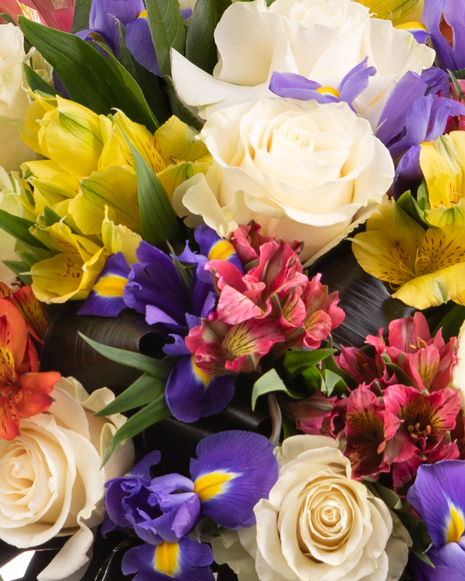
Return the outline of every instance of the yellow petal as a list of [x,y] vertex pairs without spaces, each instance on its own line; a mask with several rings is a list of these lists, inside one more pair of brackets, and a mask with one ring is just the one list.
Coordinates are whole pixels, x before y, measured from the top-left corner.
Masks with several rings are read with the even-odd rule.
[[80,181],[80,194],[69,203],[70,211],[76,223],[83,234],[88,235],[94,234],[99,235],[102,229],[102,223],[105,217],[105,205],[109,208],[110,216],[116,223],[125,225],[136,232],[140,230],[140,220],[138,202],[137,180],[134,170],[117,167],[112,167],[103,171],[95,172],[89,177]]
[[121,225],[116,225],[108,217],[108,209],[106,206],[105,218],[102,225],[102,238],[107,254],[109,255],[122,252],[129,264],[131,264],[138,261],[136,254],[136,251],[143,238],[125,226]]
[[157,176],[171,200],[174,192],[177,187],[195,175],[199,173],[206,175],[211,164],[211,161],[207,162],[201,162],[195,163],[185,162],[181,162],[176,165],[171,165],[158,174]]
[[175,116],[171,116],[155,133],[155,136],[158,148],[166,165],[173,163],[172,158],[181,161],[190,161],[195,162],[206,156],[209,157],[209,152],[202,140],[196,139],[199,133]]
[[405,22],[407,19],[411,21],[414,20],[420,21],[424,0],[356,0],[361,4],[368,7],[371,13],[382,19],[392,20],[395,25]]
[[461,199],[459,203],[448,208],[440,206],[433,210],[426,212],[426,221],[433,226],[442,227],[448,224],[454,224],[462,226],[465,226],[465,199]]

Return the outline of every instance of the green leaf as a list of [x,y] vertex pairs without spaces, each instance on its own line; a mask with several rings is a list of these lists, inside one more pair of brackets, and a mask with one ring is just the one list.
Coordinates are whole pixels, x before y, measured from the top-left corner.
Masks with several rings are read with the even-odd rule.
[[293,377],[301,373],[308,368],[312,367],[324,359],[337,352],[335,349],[318,349],[320,350],[304,351],[288,351],[285,356],[284,361],[284,366],[291,375]]
[[433,564],[425,552],[430,545],[431,541],[424,522],[412,516],[402,512],[396,513],[402,523],[408,531],[412,539],[413,543],[410,549],[415,555],[428,565],[433,567]]
[[449,72],[451,71],[447,71],[451,74],[451,79],[452,77],[452,76],[459,80],[465,80],[465,68],[461,69],[460,69],[452,73]]
[[79,336],[98,352],[105,357],[113,361],[136,369],[142,371],[155,378],[161,381],[166,381],[171,369],[171,364],[163,360],[158,360],[135,352],[123,350],[105,345],[92,340],[79,332]]
[[53,96],[56,95],[57,91],[45,81],[28,65],[25,63],[23,63],[26,79],[29,86],[34,92],[37,91]]
[[14,26],[18,26],[17,25],[14,20],[9,14],[5,13],[0,13],[0,17],[7,21],[7,22],[13,24]]
[[7,260],[2,263],[15,273],[17,277],[21,279],[26,285],[32,285],[32,277],[28,275],[22,275],[23,272],[28,272],[29,268],[27,264],[23,262],[17,261],[7,261]]
[[48,249],[29,232],[29,228],[35,226],[34,222],[25,219],[11,214],[3,210],[0,210],[0,228],[18,240],[25,242],[31,246],[46,250]]
[[60,221],[60,216],[49,207],[45,205],[44,209],[44,213],[43,215],[46,226],[51,226]]
[[214,38],[214,30],[225,10],[231,4],[231,0],[197,0],[195,7],[189,22],[186,41],[186,57],[194,64],[208,73],[212,73],[214,67],[218,60],[218,54]]
[[458,334],[461,326],[465,320],[465,306],[460,305],[456,304],[452,308],[444,317],[440,322],[432,333],[433,337],[441,328],[442,330],[442,335],[445,341],[449,341],[451,337],[456,337]]
[[147,7],[147,16],[150,30],[161,73],[164,75],[169,75],[171,71],[170,62],[170,51],[171,47],[183,54],[186,37],[186,31],[181,13],[180,14],[178,0],[151,0],[146,3]]
[[176,241],[182,241],[182,236],[178,221],[170,200],[159,179],[144,159],[132,144],[129,139],[125,136],[127,142],[134,158],[137,178],[140,218],[142,236],[145,241],[155,246],[168,240]]
[[162,396],[157,399],[140,410],[130,418],[117,431],[113,437],[102,464],[104,466],[117,446],[129,439],[135,436],[152,425],[172,415],[167,406],[165,399]]
[[[324,374],[326,370],[330,370],[339,376],[343,380],[346,385],[352,389],[355,389],[358,385],[358,384],[351,375],[347,372],[338,367],[335,360],[333,354],[323,360],[321,365],[322,373]],[[332,347],[332,341],[330,341],[327,347],[330,348]]]
[[404,385],[411,386],[415,386],[411,378],[403,371],[399,365],[392,363],[390,357],[384,352],[381,356],[385,363],[386,367],[391,373],[396,375],[398,382]]
[[385,503],[389,508],[396,510],[400,510],[403,505],[401,500],[399,496],[392,490],[386,487],[385,487],[378,483],[374,483],[373,486],[380,497]]
[[121,109],[134,121],[145,125],[149,130],[154,131],[156,127],[151,117],[135,96],[126,86],[121,76],[101,54],[91,45],[78,37],[71,34],[43,26],[20,15],[19,20],[22,29],[28,39],[54,68],[60,80],[69,94],[70,99],[84,105],[98,114],[108,115],[113,108]]
[[203,123],[188,110],[185,106],[178,98],[175,91],[173,82],[170,76],[165,76],[164,79],[167,85],[167,90],[173,114],[177,116],[182,121],[199,131],[203,128]]
[[127,411],[128,410],[143,406],[159,398],[164,393],[165,381],[161,381],[145,373],[140,377],[112,402],[99,412],[94,415],[99,416],[106,416]]
[[429,224],[424,218],[424,211],[420,209],[416,201],[413,197],[410,191],[406,191],[397,201],[397,204],[410,216],[424,228],[431,228],[436,229],[436,227]]
[[346,383],[339,374],[332,371],[328,369],[322,370],[322,376],[324,381],[325,387],[325,396],[330,397],[335,391],[337,395],[341,395],[348,392],[348,387]]
[[82,30],[89,29],[89,18],[92,0],[77,0],[75,7],[74,13],[74,17],[71,31],[73,34]]
[[274,368],[272,369],[259,378],[254,384],[252,392],[252,411],[255,410],[257,400],[260,396],[278,391],[285,392],[290,397],[294,399],[300,399],[290,392]]
[[306,387],[312,394],[320,390],[326,394],[326,386],[321,372],[315,367],[311,367],[306,369],[302,373],[302,378],[304,383]]
[[98,42],[97,44],[106,52],[108,61],[119,74],[128,90],[131,92],[145,110],[147,114],[151,117],[153,124],[158,128],[160,124],[159,124],[158,120],[153,112],[150,108],[140,87],[133,77],[121,63],[117,60],[108,46],[103,43]]

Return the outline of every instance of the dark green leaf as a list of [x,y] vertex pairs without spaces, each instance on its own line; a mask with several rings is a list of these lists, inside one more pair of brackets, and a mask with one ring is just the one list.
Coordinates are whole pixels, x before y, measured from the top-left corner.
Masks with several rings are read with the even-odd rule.
[[445,341],[449,341],[451,337],[456,337],[458,334],[461,326],[465,320],[465,306],[460,305],[456,304],[452,308],[444,317],[433,331],[433,336],[442,328],[442,335]]
[[461,69],[460,69],[452,73],[449,71],[448,71],[451,75],[451,80],[453,76],[456,79],[461,80],[465,80],[465,68]]
[[169,75],[171,71],[170,62],[170,51],[171,47],[183,54],[186,36],[186,31],[181,13],[180,14],[178,0],[150,0],[147,4],[148,21],[161,73],[164,75]]
[[5,13],[1,13],[0,16],[2,18],[7,21],[7,22],[12,24],[15,26],[17,26],[16,22],[14,20],[9,14]]
[[284,361],[284,365],[288,372],[294,377],[302,372],[306,369],[315,365],[324,359],[337,352],[335,349],[318,349],[320,350],[304,351],[288,351],[285,356]]
[[75,33],[89,28],[89,18],[92,0],[78,0],[75,5],[74,16],[71,32]]
[[[25,264],[27,264],[28,269],[27,267],[26,271],[29,271],[32,266],[38,262],[42,260],[42,259],[35,254],[27,251],[16,250],[17,255],[18,255]],[[25,271],[24,269],[23,272]]]
[[150,426],[171,416],[163,395],[151,403],[144,407],[130,418],[117,431],[113,437],[102,464],[102,466],[106,464],[116,447],[128,439],[132,438]]
[[157,379],[145,373],[139,378],[112,402],[99,412],[94,415],[99,416],[106,416],[118,413],[122,413],[128,410],[143,406],[159,398],[164,392],[165,382]]
[[20,217],[12,215],[3,210],[0,210],[0,228],[15,238],[24,242],[31,246],[46,250],[46,247],[29,232],[29,228],[33,227],[35,223]]
[[425,552],[431,543],[431,541],[424,522],[414,517],[402,512],[400,512],[395,514],[397,514],[403,524],[409,532],[413,542],[412,546],[410,549],[416,556],[430,566],[433,566],[431,561]]
[[161,381],[166,381],[170,372],[171,366],[168,362],[162,360],[158,360],[141,354],[112,347],[99,343],[90,339],[81,333],[78,335],[99,353],[112,361],[140,370]]
[[97,113],[106,115],[110,113],[113,108],[121,109],[134,121],[142,124],[152,131],[156,128],[151,117],[132,92],[128,89],[119,73],[113,69],[111,65],[93,46],[74,35],[43,26],[20,15],[19,20],[22,29],[28,39],[54,68],[60,80],[63,84],[71,99],[87,107]]
[[260,396],[278,391],[285,392],[289,397],[297,399],[288,389],[278,374],[275,369],[271,369],[257,380],[253,386],[252,395],[252,403],[251,407],[254,412],[257,400]]
[[18,279],[19,278],[27,285],[32,285],[32,277],[28,275],[22,275],[21,273],[29,271],[29,267],[26,263],[17,261],[3,261],[3,265],[4,264],[17,275]]
[[386,367],[391,373],[396,375],[398,382],[404,385],[410,386],[414,386],[411,378],[403,371],[399,365],[393,363],[387,354],[383,353],[381,356],[385,363]]
[[402,502],[400,498],[394,491],[389,488],[385,487],[378,483],[374,483],[372,486],[374,487],[377,493],[389,508],[396,510],[402,509]]
[[432,226],[425,221],[424,217],[424,213],[419,207],[416,200],[413,197],[410,191],[406,191],[397,201],[397,204],[411,217],[423,227],[426,228],[437,228],[434,226]]
[[319,390],[326,394],[326,388],[323,377],[320,371],[315,367],[310,367],[303,371],[302,376],[303,382],[307,388],[312,394]]
[[49,207],[45,206],[43,215],[46,226],[51,226],[54,224],[59,222],[61,218],[60,217],[56,212]]
[[182,241],[182,236],[178,221],[168,196],[162,185],[156,175],[144,159],[132,144],[128,138],[125,137],[134,158],[137,178],[140,217],[142,236],[144,240],[153,245],[163,243],[167,240],[178,241]]
[[150,108],[140,87],[135,80],[122,64],[117,60],[108,46],[103,43],[98,42],[97,44],[106,52],[108,61],[114,69],[118,72],[127,88],[134,96],[137,99],[141,106],[151,118],[156,128],[160,125],[157,118]]
[[45,94],[53,96],[58,92],[52,87],[37,74],[30,66],[25,63],[23,63],[26,79],[29,86],[32,91],[40,91]]
[[325,395],[329,398],[334,392],[339,396],[348,392],[348,387],[346,383],[339,374],[328,369],[324,369],[322,372],[322,376],[324,381],[325,387]]
[[167,84],[168,94],[173,112],[174,116],[175,115],[187,124],[199,131],[203,128],[203,123],[188,110],[185,106],[178,98],[175,91],[173,82],[170,76],[165,76],[164,79]]
[[214,39],[214,30],[225,10],[231,4],[231,0],[197,0],[194,10],[189,22],[186,41],[186,57],[193,63],[208,73],[212,73],[214,67],[218,59],[218,54]]

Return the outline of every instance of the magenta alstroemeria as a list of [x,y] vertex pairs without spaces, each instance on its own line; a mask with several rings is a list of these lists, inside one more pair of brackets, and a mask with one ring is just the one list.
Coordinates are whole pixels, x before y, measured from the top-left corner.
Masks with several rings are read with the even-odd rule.
[[396,320],[390,323],[389,328],[388,345],[384,342],[381,329],[379,337],[367,336],[367,342],[374,347],[378,355],[386,353],[393,362],[398,365],[411,379],[416,388],[420,390],[426,389],[431,392],[448,387],[451,381],[452,370],[456,362],[456,338],[452,338],[447,344],[443,340],[441,331],[437,332],[434,338],[432,338],[425,318],[422,313],[418,312],[412,317]]

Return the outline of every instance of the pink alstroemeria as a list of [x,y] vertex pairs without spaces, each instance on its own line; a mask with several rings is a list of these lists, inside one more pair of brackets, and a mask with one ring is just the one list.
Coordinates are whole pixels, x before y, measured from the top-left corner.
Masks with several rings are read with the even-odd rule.
[[353,471],[353,478],[360,480],[368,476],[376,479],[382,472],[389,472],[394,461],[403,461],[409,458],[415,453],[416,449],[414,444],[404,448],[402,439],[397,437],[398,428],[401,424],[401,420],[389,410],[384,405],[367,386],[361,385],[351,393],[347,401],[345,434],[347,442],[343,453],[351,460]]
[[322,435],[337,438],[338,434],[343,430],[345,423],[344,415],[347,399],[339,400],[339,396],[328,397],[318,391],[306,400],[288,402],[285,408],[296,421],[296,428],[310,435]]
[[335,358],[337,364],[340,368],[348,373],[360,384],[364,383],[369,384],[383,375],[383,371],[377,363],[377,360],[372,357],[369,357],[365,352],[358,348],[354,347],[341,347],[341,354]]
[[373,345],[378,355],[385,353],[389,356],[393,363],[397,364],[411,379],[417,389],[421,390],[426,389],[431,392],[450,386],[452,370],[456,362],[456,338],[452,338],[446,345],[443,339],[441,331],[437,332],[434,338],[431,337],[425,317],[422,313],[418,312],[412,317],[392,321],[389,326],[388,347],[384,342],[381,329],[379,337],[367,336],[367,343]]
[[34,20],[46,26],[67,32],[71,31],[72,24],[74,16],[75,0],[22,0],[21,2],[16,0],[0,0],[0,13],[5,13],[11,16],[17,23],[19,15],[23,15],[32,20]]
[[211,377],[221,376],[228,372],[237,373],[244,372],[249,373],[256,370],[262,356],[268,353],[274,344],[285,339],[276,321],[251,319],[235,325],[230,325],[221,320],[218,313],[211,313],[207,319],[202,319],[201,325],[193,328],[185,340],[186,345],[191,352],[195,354],[194,363],[202,372]]

